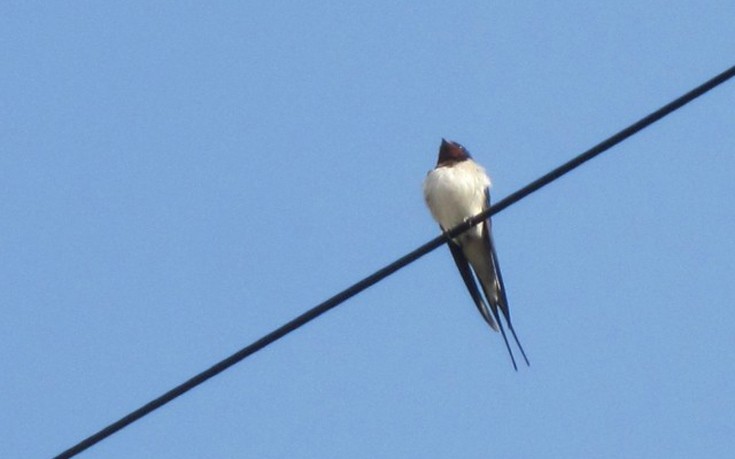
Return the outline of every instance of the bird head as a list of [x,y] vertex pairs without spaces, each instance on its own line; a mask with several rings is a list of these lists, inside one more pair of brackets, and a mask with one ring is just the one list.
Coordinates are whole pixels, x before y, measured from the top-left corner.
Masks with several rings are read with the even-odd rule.
[[443,139],[439,151],[437,165],[445,165],[463,161],[471,158],[470,153],[459,143]]

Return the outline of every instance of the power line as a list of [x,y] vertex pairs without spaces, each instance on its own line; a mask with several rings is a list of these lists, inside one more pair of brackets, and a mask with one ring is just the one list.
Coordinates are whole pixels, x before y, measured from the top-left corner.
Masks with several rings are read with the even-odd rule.
[[111,424],[58,455],[56,459],[70,458],[99,442],[225,370],[324,313],[430,252],[477,224],[510,206],[557,179],[676,110],[729,79],[735,76],[735,65],[725,71],[633,124],[503,199],[484,211],[423,245],[339,293],[197,375]]

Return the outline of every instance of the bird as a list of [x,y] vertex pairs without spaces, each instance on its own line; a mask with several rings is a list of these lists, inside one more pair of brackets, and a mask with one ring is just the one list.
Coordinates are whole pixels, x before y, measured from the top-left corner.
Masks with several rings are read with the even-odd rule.
[[[491,182],[484,168],[474,161],[467,149],[459,143],[442,139],[436,166],[433,170],[429,171],[423,183],[424,198],[432,216],[438,223],[442,231],[446,232],[490,207],[490,192]],[[511,360],[514,370],[518,368],[500,317],[500,311],[527,365],[531,365],[512,325],[505,288],[492,235],[491,220],[487,219],[448,241],[448,246],[463,280],[473,301],[486,323],[495,331],[500,331]],[[484,298],[478,289],[477,282],[480,284]]]

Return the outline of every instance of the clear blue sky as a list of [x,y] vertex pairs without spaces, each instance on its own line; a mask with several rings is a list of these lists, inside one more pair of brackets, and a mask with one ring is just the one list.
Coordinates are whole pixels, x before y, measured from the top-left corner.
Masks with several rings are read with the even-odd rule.
[[[0,6],[0,450],[2,458],[42,458],[58,453],[438,234],[421,196],[421,181],[434,163],[442,136],[463,143],[490,172],[497,200],[735,63],[735,2],[721,1],[517,2],[377,2],[348,6],[341,2],[3,2]],[[442,248],[84,453],[87,458],[410,458],[414,457],[509,458],[723,458],[735,451],[735,180],[735,82],[729,82],[570,175],[494,217],[495,234],[515,324],[533,366],[513,372],[499,335],[489,332],[468,296],[447,249]]]

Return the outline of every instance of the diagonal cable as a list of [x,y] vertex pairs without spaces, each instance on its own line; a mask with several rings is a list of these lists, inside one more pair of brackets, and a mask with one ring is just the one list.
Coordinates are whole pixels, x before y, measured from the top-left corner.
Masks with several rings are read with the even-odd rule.
[[285,324],[204,371],[198,374],[61,453],[54,459],[63,459],[72,457],[92,446],[218,374],[312,320],[447,242],[449,238],[453,238],[477,224],[517,202],[621,142],[731,78],[735,75],[735,65],[725,71],[648,115],[586,151],[503,199],[484,211],[423,245],[344,290]]

